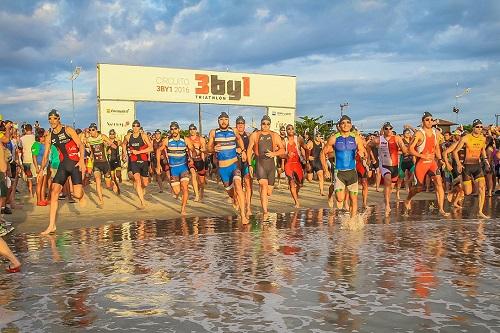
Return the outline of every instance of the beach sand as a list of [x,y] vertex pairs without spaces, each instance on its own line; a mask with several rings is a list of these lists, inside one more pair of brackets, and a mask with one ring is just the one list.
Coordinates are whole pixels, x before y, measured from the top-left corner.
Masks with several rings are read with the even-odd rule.
[[[127,179],[121,185],[122,194],[118,196],[109,190],[103,188],[104,206],[100,207],[97,204],[97,197],[93,183],[86,188],[87,200],[86,206],[82,207],[77,203],[70,203],[66,200],[60,200],[57,225],[58,231],[109,224],[118,224],[133,221],[153,219],[168,219],[180,217],[180,200],[174,199],[169,190],[159,194],[158,185],[154,182],[147,187],[145,198],[147,209],[138,211],[139,201],[131,184]],[[23,205],[13,210],[13,215],[5,215],[6,219],[14,223],[15,229],[14,233],[39,233],[48,226],[49,206],[43,207],[36,206],[36,200],[29,198],[23,181],[21,180],[18,186],[17,203]],[[205,191],[206,195],[203,202],[193,202],[194,194],[190,186],[190,196],[187,208],[187,216],[198,216],[202,217],[236,215],[236,212],[228,201],[228,197],[221,184],[209,181]],[[327,208],[327,197],[319,195],[318,185],[316,181],[310,183],[306,181],[299,194],[300,203],[302,208]],[[275,188],[269,202],[269,212],[288,212],[294,210],[293,201],[290,195],[287,184],[282,184],[279,188]],[[378,204],[383,205],[383,187],[377,193],[374,188],[369,187],[368,205]],[[255,181],[253,187],[252,214],[260,213],[260,203],[257,183]],[[416,196],[415,200],[435,200],[435,193],[422,193]],[[406,196],[407,192],[403,189],[400,194],[403,200]],[[361,207],[361,195],[358,195],[359,207]],[[325,191],[327,192],[329,183],[325,183]],[[395,192],[392,199],[395,200]]]

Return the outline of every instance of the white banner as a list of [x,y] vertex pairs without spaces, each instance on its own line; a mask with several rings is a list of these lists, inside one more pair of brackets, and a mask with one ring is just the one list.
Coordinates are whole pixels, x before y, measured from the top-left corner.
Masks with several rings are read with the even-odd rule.
[[227,72],[220,72],[199,70],[105,64],[97,64],[97,93],[99,101],[110,100],[168,102],[176,102],[208,104],[242,105],[272,107],[283,107],[296,108],[296,77],[292,76],[269,75]]
[[126,134],[128,129],[130,129],[135,118],[135,102],[125,101],[100,101],[99,106],[99,128],[101,132],[106,135],[109,135],[109,130],[114,129],[118,138],[122,139]]
[[268,107],[267,110],[267,114],[271,119],[271,130],[278,132],[281,126],[285,126],[289,124],[293,125],[295,128],[295,109],[291,108],[282,108]]

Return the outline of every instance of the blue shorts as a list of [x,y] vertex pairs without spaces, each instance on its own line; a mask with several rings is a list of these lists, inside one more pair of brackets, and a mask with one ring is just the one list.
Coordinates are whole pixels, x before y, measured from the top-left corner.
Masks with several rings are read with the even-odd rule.
[[226,188],[226,189],[230,189],[232,186],[234,178],[237,178],[241,179],[241,171],[240,171],[237,163],[234,163],[229,166],[225,167],[220,167],[218,168],[220,177]]
[[189,181],[189,170],[187,164],[183,164],[181,165],[175,166],[171,166],[170,172],[171,174],[171,185],[175,185],[182,181]]

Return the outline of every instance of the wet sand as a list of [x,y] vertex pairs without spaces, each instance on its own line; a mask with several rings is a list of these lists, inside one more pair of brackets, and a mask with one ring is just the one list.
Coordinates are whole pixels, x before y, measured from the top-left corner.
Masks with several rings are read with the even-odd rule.
[[[153,183],[148,186],[146,196],[147,206],[146,210],[138,210],[139,200],[130,182],[124,181],[121,185],[122,193],[119,197],[111,191],[103,189],[104,207],[97,206],[97,197],[94,183],[86,188],[87,204],[83,209],[77,202],[72,204],[65,200],[60,200],[57,227],[59,231],[110,224],[118,224],[128,222],[132,220],[159,219],[170,219],[180,217],[180,201],[173,198],[169,191],[160,194],[157,184]],[[16,229],[13,233],[38,233],[44,230],[48,224],[49,206],[37,208],[35,200],[29,198],[23,180],[19,186],[21,192],[18,196],[18,203],[23,204],[22,208],[15,209],[13,215],[7,215],[6,219],[13,222]],[[193,202],[194,195],[191,189],[187,210],[187,217],[194,216],[204,217],[234,215],[236,212],[228,201],[222,185],[209,181],[203,203]],[[300,191],[300,202],[302,208],[328,208],[326,197],[320,196],[317,181],[309,183],[305,182],[305,186]],[[269,202],[269,208],[270,212],[286,213],[295,210],[287,185],[283,183],[279,188],[275,188]],[[374,187],[369,188],[368,205],[383,205],[383,187],[377,193]],[[252,212],[256,214],[260,212],[260,204],[257,183],[253,184]],[[435,193],[420,193],[414,200],[435,200]],[[402,199],[406,198],[407,191],[402,190],[401,195]],[[361,207],[361,195],[359,195],[359,207]],[[329,183],[326,183],[325,190],[327,192]],[[395,200],[395,192],[392,199]]]

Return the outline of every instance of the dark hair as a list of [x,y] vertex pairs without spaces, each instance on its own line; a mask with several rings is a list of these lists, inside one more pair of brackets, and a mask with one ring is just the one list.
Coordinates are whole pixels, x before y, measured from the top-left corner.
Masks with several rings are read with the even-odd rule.
[[39,141],[40,141],[40,139],[44,136],[45,132],[45,130],[44,129],[39,127],[38,129],[37,127],[36,134],[36,140]]

